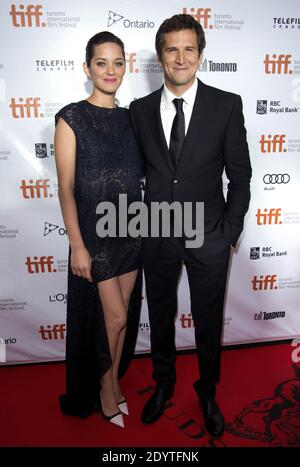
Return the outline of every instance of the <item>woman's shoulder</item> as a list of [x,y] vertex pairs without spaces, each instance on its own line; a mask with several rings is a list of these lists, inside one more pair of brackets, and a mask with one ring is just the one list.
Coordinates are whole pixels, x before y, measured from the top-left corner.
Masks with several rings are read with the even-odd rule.
[[56,113],[55,118],[55,124],[57,124],[59,118],[61,117],[72,127],[74,122],[78,121],[79,116],[80,116],[81,101],[77,102],[73,102],[68,104],[63,107]]

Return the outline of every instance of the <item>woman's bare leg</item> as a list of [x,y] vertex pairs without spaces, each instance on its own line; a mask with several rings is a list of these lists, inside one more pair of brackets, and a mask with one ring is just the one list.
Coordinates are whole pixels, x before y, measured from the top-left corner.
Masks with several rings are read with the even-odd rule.
[[[126,331],[126,325],[121,331],[119,337],[114,361],[112,371],[112,375],[114,388],[116,399],[119,402],[124,399],[124,396],[122,395],[118,381],[118,374],[120,361],[124,344],[125,337]],[[118,276],[120,286],[123,299],[124,307],[127,316],[128,306],[131,294],[135,284],[137,276],[138,270],[137,270]]]
[[101,379],[101,401],[103,409],[105,415],[110,416],[119,411],[115,392],[115,386],[113,382],[115,361],[117,355],[118,343],[122,329],[124,329],[126,325],[126,310],[124,304],[123,295],[118,277],[115,277],[98,283],[98,289],[103,309],[104,316],[109,345],[112,361],[112,367],[105,373]]

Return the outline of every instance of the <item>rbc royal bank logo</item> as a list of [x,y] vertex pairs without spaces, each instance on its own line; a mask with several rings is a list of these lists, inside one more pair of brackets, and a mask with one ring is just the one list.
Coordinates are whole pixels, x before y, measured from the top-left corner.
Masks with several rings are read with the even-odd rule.
[[24,5],[22,4],[17,7],[15,4],[12,4],[9,14],[11,17],[13,26],[17,28],[26,28],[26,27],[30,28],[34,27],[41,28],[46,28],[46,23],[42,19],[43,14],[42,9],[42,5],[38,4],[39,5],[32,4]]

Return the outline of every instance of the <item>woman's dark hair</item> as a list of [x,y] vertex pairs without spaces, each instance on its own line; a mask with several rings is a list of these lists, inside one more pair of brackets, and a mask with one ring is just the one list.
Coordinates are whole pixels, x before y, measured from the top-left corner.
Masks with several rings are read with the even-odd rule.
[[169,32],[178,31],[186,29],[194,30],[197,36],[197,42],[199,54],[200,55],[204,49],[206,44],[204,31],[200,23],[194,19],[191,15],[187,14],[179,14],[165,20],[160,26],[157,32],[155,42],[156,51],[159,59],[161,58],[162,49],[164,45],[165,41],[164,34]]
[[86,46],[86,58],[85,60],[88,67],[90,67],[90,64],[92,59],[94,55],[94,50],[95,46],[105,43],[110,42],[119,45],[122,51],[123,57],[125,60],[125,55],[124,44],[121,39],[120,39],[115,35],[112,33],[107,31],[103,31],[103,32],[98,33],[89,39],[89,40]]

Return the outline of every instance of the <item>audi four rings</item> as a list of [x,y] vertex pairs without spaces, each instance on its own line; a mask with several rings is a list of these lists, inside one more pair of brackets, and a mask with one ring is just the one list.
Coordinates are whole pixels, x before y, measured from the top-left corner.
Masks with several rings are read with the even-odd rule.
[[263,178],[264,183],[267,184],[287,184],[290,180],[290,175],[286,173],[284,174],[265,174]]

